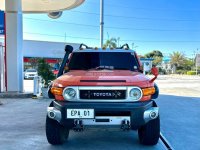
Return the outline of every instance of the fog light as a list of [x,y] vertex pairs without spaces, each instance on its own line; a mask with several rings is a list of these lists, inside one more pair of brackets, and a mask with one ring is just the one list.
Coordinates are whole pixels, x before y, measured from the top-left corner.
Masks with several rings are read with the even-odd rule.
[[157,113],[154,111],[153,111],[149,114],[151,119],[155,119],[157,117]]
[[55,113],[51,111],[50,113],[49,111],[49,117],[51,118],[55,118]]

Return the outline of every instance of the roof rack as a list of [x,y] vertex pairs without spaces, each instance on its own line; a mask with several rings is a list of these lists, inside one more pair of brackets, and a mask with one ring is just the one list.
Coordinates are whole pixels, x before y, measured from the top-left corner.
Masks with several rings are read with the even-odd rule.
[[85,46],[85,49],[92,49],[92,47],[88,47],[87,45],[82,43],[83,44],[80,44],[79,48],[80,50],[84,49]]
[[127,43],[123,45],[120,47],[115,48],[117,49],[123,49],[127,50],[130,49],[128,44]]

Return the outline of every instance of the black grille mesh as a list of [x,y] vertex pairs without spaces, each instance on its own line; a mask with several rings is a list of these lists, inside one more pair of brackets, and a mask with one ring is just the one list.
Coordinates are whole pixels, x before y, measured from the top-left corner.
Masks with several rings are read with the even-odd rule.
[[80,90],[80,99],[125,99],[126,97],[126,90]]

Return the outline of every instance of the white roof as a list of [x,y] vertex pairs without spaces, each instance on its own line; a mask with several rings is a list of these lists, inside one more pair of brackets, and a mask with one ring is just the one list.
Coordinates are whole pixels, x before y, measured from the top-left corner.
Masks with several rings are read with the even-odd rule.
[[65,45],[70,45],[74,48],[72,49],[78,49],[80,45],[81,44],[75,43],[71,43],[57,42],[39,41],[28,40],[24,40],[23,43],[23,56],[26,57],[37,57],[54,58],[63,58],[65,53]]
[[[25,13],[41,13],[50,12],[61,11],[74,8],[82,4],[85,0],[21,0],[22,2],[22,11]],[[5,10],[5,5],[5,0],[0,0],[0,10]],[[18,6],[12,7],[14,6],[8,6],[10,7],[9,10],[6,10],[7,11],[18,11]],[[17,6],[17,1],[19,0],[6,0],[8,4],[10,3],[12,4],[16,4]]]

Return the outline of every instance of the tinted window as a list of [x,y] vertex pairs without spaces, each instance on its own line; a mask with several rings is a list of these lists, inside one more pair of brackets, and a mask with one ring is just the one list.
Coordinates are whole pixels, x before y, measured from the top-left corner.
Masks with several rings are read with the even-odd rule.
[[82,52],[80,53],[73,53],[73,55],[70,61],[69,65],[69,69],[74,70],[79,70],[77,69],[84,70],[93,69],[100,66],[104,66],[107,68],[126,70],[133,70],[138,68],[138,66],[134,55],[130,53],[114,52]]

